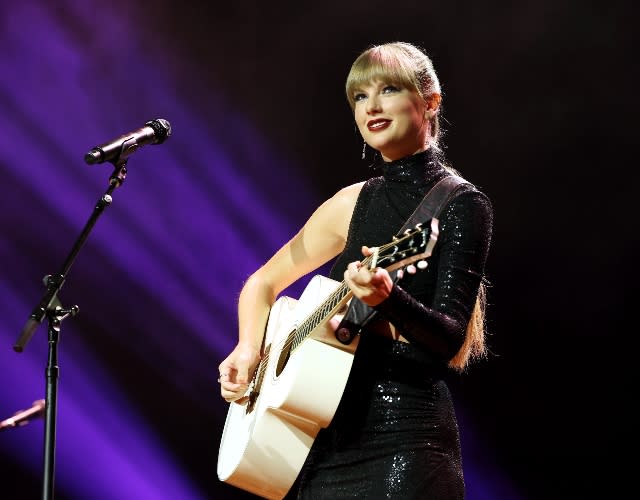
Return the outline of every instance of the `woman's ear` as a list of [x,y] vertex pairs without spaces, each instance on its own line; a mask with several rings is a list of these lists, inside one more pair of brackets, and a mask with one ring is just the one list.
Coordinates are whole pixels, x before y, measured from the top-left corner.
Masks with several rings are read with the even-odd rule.
[[437,113],[440,105],[441,99],[441,95],[438,93],[433,93],[425,99],[424,118],[430,122]]
[[426,102],[426,107],[427,111],[430,111],[429,116],[431,116],[437,112],[441,102],[441,94],[437,93],[433,93],[427,97]]

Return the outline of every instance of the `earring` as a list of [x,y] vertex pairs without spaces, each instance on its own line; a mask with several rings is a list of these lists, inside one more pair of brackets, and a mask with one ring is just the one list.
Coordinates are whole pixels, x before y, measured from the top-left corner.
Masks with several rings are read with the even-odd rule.
[[366,155],[366,148],[367,144],[365,140],[363,144],[362,156],[362,160],[364,160]]

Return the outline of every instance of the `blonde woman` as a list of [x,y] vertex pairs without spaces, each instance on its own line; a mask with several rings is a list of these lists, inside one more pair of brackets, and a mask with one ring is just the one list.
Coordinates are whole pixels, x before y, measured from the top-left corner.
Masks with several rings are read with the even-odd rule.
[[[422,49],[403,41],[370,47],[354,61],[346,82],[346,95],[365,148],[372,150],[381,175],[342,189],[316,209],[300,231],[246,281],[239,298],[239,343],[219,366],[221,395],[228,402],[238,401],[245,393],[259,361],[269,312],[279,294],[290,284],[335,258],[329,278],[344,282],[357,298],[377,313],[360,331],[359,343],[340,403],[328,427],[320,430],[289,497],[302,499],[377,498],[464,499],[464,483],[458,425],[451,396],[444,378],[448,370],[463,371],[470,361],[484,354],[484,273],[492,231],[492,208],[488,197],[470,183],[443,209],[439,219],[439,236],[426,269],[417,271],[410,267],[397,281],[383,268],[370,268],[360,262],[372,252],[371,248],[388,242],[397,233],[433,184],[455,172],[445,166],[438,140],[442,92],[432,62]],[[340,164],[340,168],[360,168]]]

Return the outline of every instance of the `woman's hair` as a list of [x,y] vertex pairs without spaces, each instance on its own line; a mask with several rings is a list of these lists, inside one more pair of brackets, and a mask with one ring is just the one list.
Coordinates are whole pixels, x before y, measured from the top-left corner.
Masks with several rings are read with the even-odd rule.
[[[416,92],[425,102],[434,94],[442,95],[441,86],[431,60],[421,48],[406,42],[393,42],[370,47],[360,54],[353,64],[347,78],[345,88],[347,98],[352,110],[355,110],[355,95],[357,90],[372,81],[378,79],[384,82],[392,83]],[[485,284],[481,281],[475,305],[466,330],[465,340],[459,351],[449,362],[449,367],[461,373],[471,361],[485,357],[487,352],[485,341],[485,323],[486,293]],[[430,134],[429,145],[433,148],[444,167],[454,175],[461,175],[445,162],[442,151],[438,144],[441,133],[439,118],[440,106],[430,120]]]
[[466,331],[465,339],[462,346],[456,355],[449,361],[448,366],[453,369],[459,372],[463,372],[470,362],[487,356],[487,349],[485,341],[485,333],[486,329],[485,320],[486,298],[486,289],[485,284],[481,282],[479,288],[474,308],[471,315]]
[[[431,60],[421,48],[406,42],[393,42],[371,47],[361,53],[353,63],[347,78],[345,87],[347,99],[353,112],[355,108],[355,94],[357,90],[371,81],[378,79],[384,82],[392,83],[416,92],[426,103],[433,94],[441,94],[441,87]],[[430,118],[430,145],[437,149],[440,132],[439,111]]]

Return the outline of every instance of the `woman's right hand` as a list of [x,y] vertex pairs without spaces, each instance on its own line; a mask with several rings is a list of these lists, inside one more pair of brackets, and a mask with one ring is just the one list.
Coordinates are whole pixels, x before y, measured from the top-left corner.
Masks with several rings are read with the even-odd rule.
[[219,376],[218,380],[221,388],[221,396],[228,402],[233,402],[238,400],[245,395],[254,372],[261,358],[260,350],[249,344],[239,343],[224,361],[219,366]]

